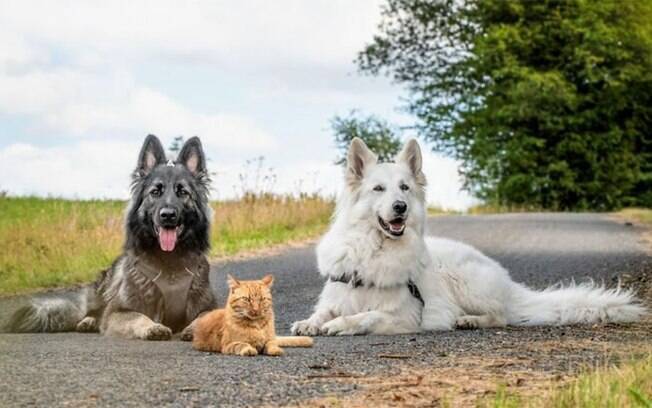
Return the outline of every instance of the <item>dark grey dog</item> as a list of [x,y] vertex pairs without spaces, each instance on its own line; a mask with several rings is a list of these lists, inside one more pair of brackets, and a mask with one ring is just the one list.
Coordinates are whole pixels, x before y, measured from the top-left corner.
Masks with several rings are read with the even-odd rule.
[[97,281],[77,291],[66,294],[36,297],[12,316],[8,327],[11,332],[99,331],[105,334],[137,339],[160,340],[169,339],[173,332],[183,331],[182,338],[188,341],[192,336],[192,323],[200,313],[216,308],[215,300],[208,281],[209,265],[205,254],[209,247],[209,235],[211,212],[207,199],[209,178],[206,169],[206,161],[199,138],[194,137],[185,142],[176,162],[166,161],[165,152],[158,138],[150,134],[146,139],[139,156],[138,165],[133,174],[132,195],[126,218],[126,240],[123,254],[107,269],[102,272]]

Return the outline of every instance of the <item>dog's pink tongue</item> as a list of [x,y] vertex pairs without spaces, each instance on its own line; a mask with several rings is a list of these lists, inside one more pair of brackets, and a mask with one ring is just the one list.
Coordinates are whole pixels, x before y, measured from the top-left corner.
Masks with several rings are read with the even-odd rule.
[[177,238],[177,232],[176,228],[172,229],[160,228],[159,233],[159,240],[160,246],[163,251],[170,252],[174,250],[176,244]]

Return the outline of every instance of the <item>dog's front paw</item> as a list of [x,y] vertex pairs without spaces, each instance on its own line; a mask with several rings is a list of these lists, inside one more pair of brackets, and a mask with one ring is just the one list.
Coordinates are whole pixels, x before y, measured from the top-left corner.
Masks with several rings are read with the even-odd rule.
[[333,336],[337,335],[341,336],[346,335],[350,335],[363,334],[363,331],[359,328],[351,324],[346,317],[341,316],[326,323],[321,327],[321,331],[324,335]]
[[98,332],[99,330],[97,323],[97,319],[94,317],[86,316],[88,317],[85,317],[77,324],[76,329],[77,332],[85,333]]
[[478,316],[462,316],[456,320],[456,328],[462,330],[471,330],[479,328]]
[[172,331],[167,327],[158,323],[153,325],[146,329],[142,339],[147,340],[158,341],[163,340],[169,340],[172,336]]
[[292,335],[316,336],[320,334],[320,327],[311,323],[310,319],[306,320],[300,321],[294,323],[291,328]]

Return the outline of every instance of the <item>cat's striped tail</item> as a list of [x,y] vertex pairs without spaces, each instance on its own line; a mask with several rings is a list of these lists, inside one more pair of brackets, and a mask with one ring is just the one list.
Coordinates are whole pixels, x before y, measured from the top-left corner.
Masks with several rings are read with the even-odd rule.
[[313,340],[311,337],[303,336],[280,336],[275,338],[277,342],[280,347],[313,347]]

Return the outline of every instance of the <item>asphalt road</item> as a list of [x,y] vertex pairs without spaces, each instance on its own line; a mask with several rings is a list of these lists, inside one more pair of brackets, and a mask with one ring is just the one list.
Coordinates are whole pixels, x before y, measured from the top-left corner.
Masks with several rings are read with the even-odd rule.
[[[104,406],[108,405],[123,406],[160,405],[243,406],[292,403],[331,393],[349,393],[357,387],[349,382],[315,378],[315,374],[341,372],[365,375],[395,372],[404,361],[380,358],[381,353],[410,353],[412,364],[433,366],[444,356],[490,352],[497,342],[513,344],[515,353],[528,353],[526,349],[518,350],[519,345],[535,339],[557,339],[561,336],[590,339],[617,337],[608,330],[597,331],[591,327],[542,328],[465,331],[388,337],[364,336],[337,338],[318,338],[313,349],[286,349],[286,355],[279,358],[264,357],[242,358],[203,353],[192,350],[190,344],[178,341],[162,342],[129,341],[90,334],[0,334],[0,406]],[[636,276],[652,268],[652,259],[645,251],[637,227],[628,226],[602,215],[582,214],[510,214],[490,216],[450,216],[430,218],[429,233],[462,240],[472,244],[498,260],[510,270],[514,279],[538,288],[560,281],[594,279],[610,283],[621,274]],[[272,272],[276,277],[274,295],[278,332],[287,333],[292,322],[308,316],[323,283],[316,270],[313,247],[289,250],[279,255],[215,265],[211,281],[222,302],[225,298],[225,277],[228,272],[240,278],[254,278]],[[0,300],[0,320],[4,319],[19,302],[16,298]],[[592,358],[576,354],[563,357],[566,366]],[[553,367],[557,363],[545,359],[540,364],[544,369]]]

